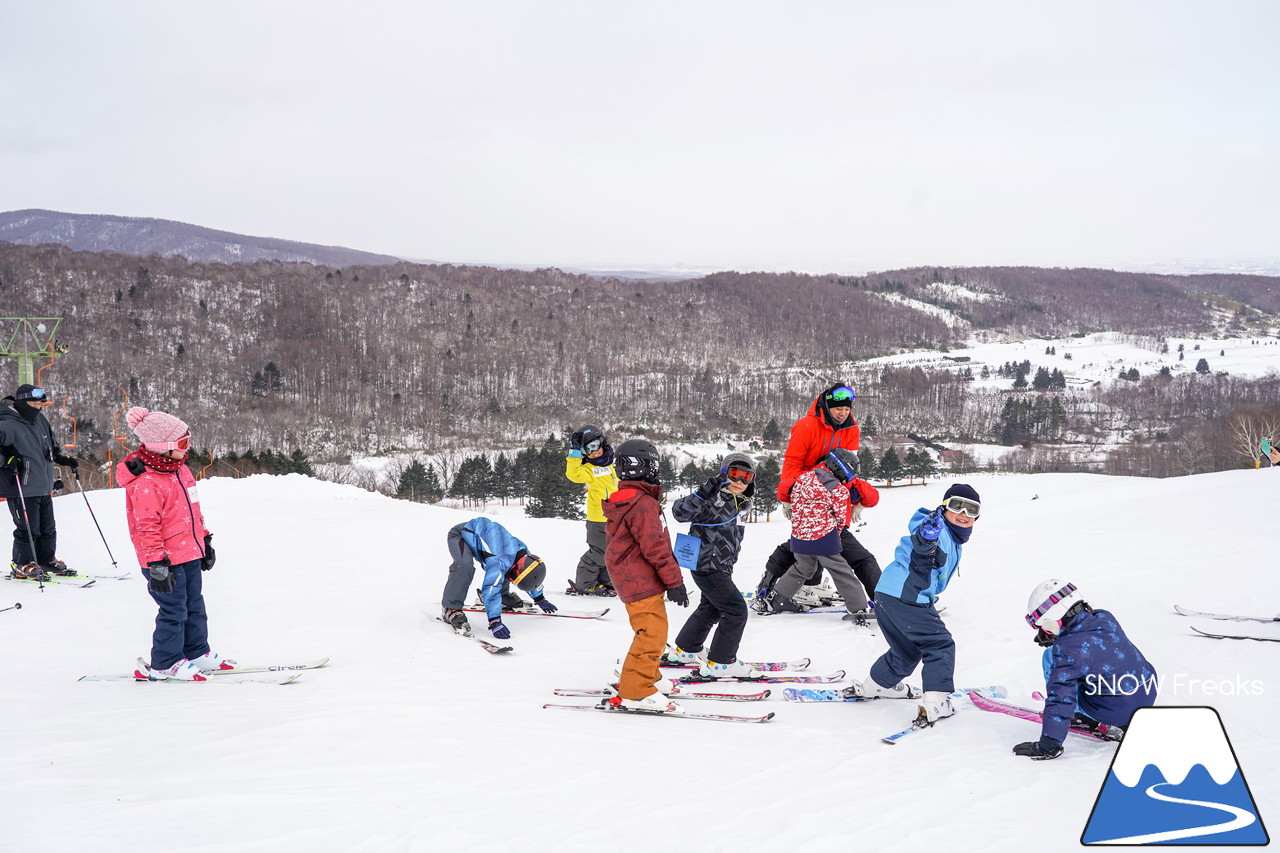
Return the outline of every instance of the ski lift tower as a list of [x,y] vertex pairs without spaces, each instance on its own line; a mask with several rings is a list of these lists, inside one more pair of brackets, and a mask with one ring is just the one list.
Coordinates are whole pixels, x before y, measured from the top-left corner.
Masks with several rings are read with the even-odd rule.
[[0,353],[0,357],[16,359],[18,364],[18,384],[36,384],[35,360],[67,352],[67,347],[56,342],[54,336],[63,318],[0,317],[0,333],[10,333],[7,344]]

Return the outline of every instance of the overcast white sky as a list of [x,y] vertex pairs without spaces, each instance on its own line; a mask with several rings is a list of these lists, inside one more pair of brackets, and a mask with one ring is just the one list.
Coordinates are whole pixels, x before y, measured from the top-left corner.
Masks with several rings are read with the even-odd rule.
[[1021,263],[1076,266],[1173,261],[1177,258],[1280,256],[1280,2],[1034,2],[753,2],[646,2],[223,0],[216,2],[79,2],[0,0],[0,210],[31,208],[165,218],[233,231],[444,261],[573,266],[861,272],[907,265]]

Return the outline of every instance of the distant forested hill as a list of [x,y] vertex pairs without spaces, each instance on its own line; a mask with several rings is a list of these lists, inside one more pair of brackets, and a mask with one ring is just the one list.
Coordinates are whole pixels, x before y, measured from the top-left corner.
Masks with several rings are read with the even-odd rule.
[[[956,347],[972,335],[1000,338],[1112,330],[1157,336],[1207,334],[1232,322],[1242,331],[1265,317],[1246,305],[1196,294],[1230,291],[1236,299],[1274,286],[1274,279],[1244,276],[1181,277],[1084,270],[1019,268],[911,269],[860,277],[722,273],[685,281],[638,282],[563,273],[404,263],[336,267],[270,260],[230,264],[0,243],[0,311],[6,316],[62,316],[59,340],[69,348],[44,379],[80,421],[83,440],[106,446],[125,392],[133,404],[175,410],[195,425],[200,444],[216,451],[300,447],[317,459],[398,447],[513,446],[590,418],[623,430],[644,429],[654,436],[697,437],[729,432],[759,434],[771,417],[788,424],[824,384],[854,370],[848,362],[910,349]],[[984,439],[999,437],[1001,400],[987,400],[961,413],[967,394],[953,376],[886,376],[858,380],[881,383],[872,412],[883,431],[914,428]]]
[[292,261],[341,266],[352,264],[381,264],[398,262],[399,258],[346,248],[243,235],[162,219],[63,213],[47,210],[30,209],[0,213],[0,240],[24,245],[57,244],[84,251],[111,251],[140,256],[182,256],[193,261],[233,263],[266,260]]

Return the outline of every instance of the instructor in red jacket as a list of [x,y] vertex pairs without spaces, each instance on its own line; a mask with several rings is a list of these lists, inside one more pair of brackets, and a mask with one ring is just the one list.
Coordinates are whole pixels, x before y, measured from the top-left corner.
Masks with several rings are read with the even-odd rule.
[[777,494],[779,502],[789,503],[792,485],[799,476],[815,468],[832,449],[841,448],[856,452],[860,444],[860,428],[852,414],[852,404],[857,395],[848,385],[841,383],[823,391],[814,401],[808,413],[793,425],[784,458]]

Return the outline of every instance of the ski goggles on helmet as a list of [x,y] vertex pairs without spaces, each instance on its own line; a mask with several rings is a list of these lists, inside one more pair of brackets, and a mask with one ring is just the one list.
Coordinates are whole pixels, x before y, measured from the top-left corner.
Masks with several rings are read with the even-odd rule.
[[35,406],[43,406],[50,405],[52,401],[49,398],[46,390],[41,387],[35,387],[16,395],[16,401],[25,402]]
[[1077,588],[1074,584],[1068,583],[1045,601],[1025,617],[1029,625],[1033,627],[1038,627],[1037,622],[1056,605],[1071,594],[1076,592]]
[[729,480],[744,483],[750,483],[754,478],[754,472],[750,470],[731,466],[726,469],[725,474]]
[[593,453],[598,450],[603,446],[603,437],[598,437],[586,443],[583,447],[583,451],[586,453]]
[[954,496],[945,501],[943,505],[945,509],[977,519],[980,512],[980,503],[971,499]]
[[828,407],[851,407],[856,395],[852,389],[846,386],[841,386],[830,391],[825,397]]

